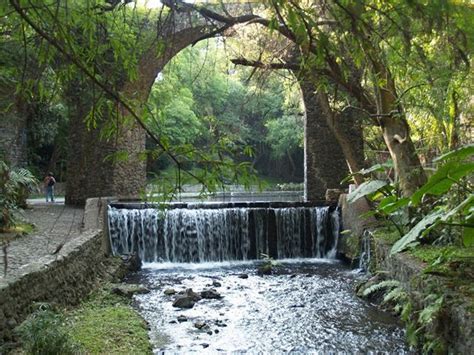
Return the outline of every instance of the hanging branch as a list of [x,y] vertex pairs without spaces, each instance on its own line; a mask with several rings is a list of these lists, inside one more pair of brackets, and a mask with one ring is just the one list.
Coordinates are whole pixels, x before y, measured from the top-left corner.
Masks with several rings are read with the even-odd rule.
[[[18,0],[10,0],[10,3],[23,20],[30,25],[35,32],[41,37],[43,38],[60,52],[63,56],[69,60],[94,83],[107,94],[124,108],[133,118],[138,124],[153,140],[173,161],[179,169],[181,165],[179,160],[169,151],[161,141],[146,125],[134,110],[120,95],[120,94],[111,89],[105,84],[99,80],[97,78],[78,58],[67,51],[56,39],[52,37],[41,28],[31,19],[20,5],[19,6]],[[205,185],[208,185],[198,177],[188,171],[185,171],[191,176],[199,182]]]

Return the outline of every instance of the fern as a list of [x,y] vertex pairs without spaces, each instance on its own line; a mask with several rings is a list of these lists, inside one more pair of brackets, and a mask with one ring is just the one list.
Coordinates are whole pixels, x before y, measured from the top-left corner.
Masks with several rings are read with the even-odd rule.
[[395,280],[385,280],[370,286],[365,289],[362,294],[365,298],[366,297],[380,290],[385,289],[392,289],[396,287],[400,286],[400,282]]
[[[427,306],[420,312],[419,317],[419,323],[423,326],[430,324],[436,317],[439,313],[444,303],[444,296],[439,296],[435,301]],[[434,297],[427,297],[427,299],[432,298]],[[433,296],[435,295],[431,295],[429,296]]]
[[[393,301],[397,302],[401,301],[403,302],[407,300],[408,296],[406,292],[402,287],[398,286],[396,287],[395,287],[384,296],[383,302],[384,304]],[[398,314],[401,310],[397,310],[397,306],[401,306],[399,302],[395,307],[395,310]]]

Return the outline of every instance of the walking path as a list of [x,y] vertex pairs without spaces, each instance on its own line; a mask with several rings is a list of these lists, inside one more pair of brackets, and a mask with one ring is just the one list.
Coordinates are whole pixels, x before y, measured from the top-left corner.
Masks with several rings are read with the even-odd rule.
[[9,280],[15,279],[21,275],[24,267],[33,262],[37,262],[41,257],[58,252],[62,245],[80,235],[84,213],[83,208],[65,206],[63,200],[58,201],[54,203],[46,203],[42,199],[28,200],[28,203],[31,208],[24,211],[20,214],[25,221],[34,224],[36,228],[32,233],[25,236],[18,237],[10,241],[0,254],[0,280],[7,278]]

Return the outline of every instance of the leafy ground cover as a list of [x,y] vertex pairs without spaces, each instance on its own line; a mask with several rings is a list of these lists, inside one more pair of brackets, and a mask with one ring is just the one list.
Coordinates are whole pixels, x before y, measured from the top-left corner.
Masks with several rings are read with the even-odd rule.
[[130,299],[112,293],[110,287],[105,286],[95,291],[82,303],[78,307],[71,309],[54,309],[48,305],[40,305],[39,309],[28,318],[18,329],[22,345],[22,348],[15,352],[19,353],[49,354],[53,353],[72,354],[84,353],[89,354],[152,354],[146,323],[132,307]]

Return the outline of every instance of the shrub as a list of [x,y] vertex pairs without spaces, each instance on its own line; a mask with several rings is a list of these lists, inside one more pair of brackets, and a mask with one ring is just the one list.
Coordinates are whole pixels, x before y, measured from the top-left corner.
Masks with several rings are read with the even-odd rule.
[[17,329],[23,348],[28,354],[41,355],[64,354],[64,355],[81,353],[79,347],[72,339],[64,326],[64,319],[62,315],[52,310],[46,305],[42,305],[39,309],[27,318]]

